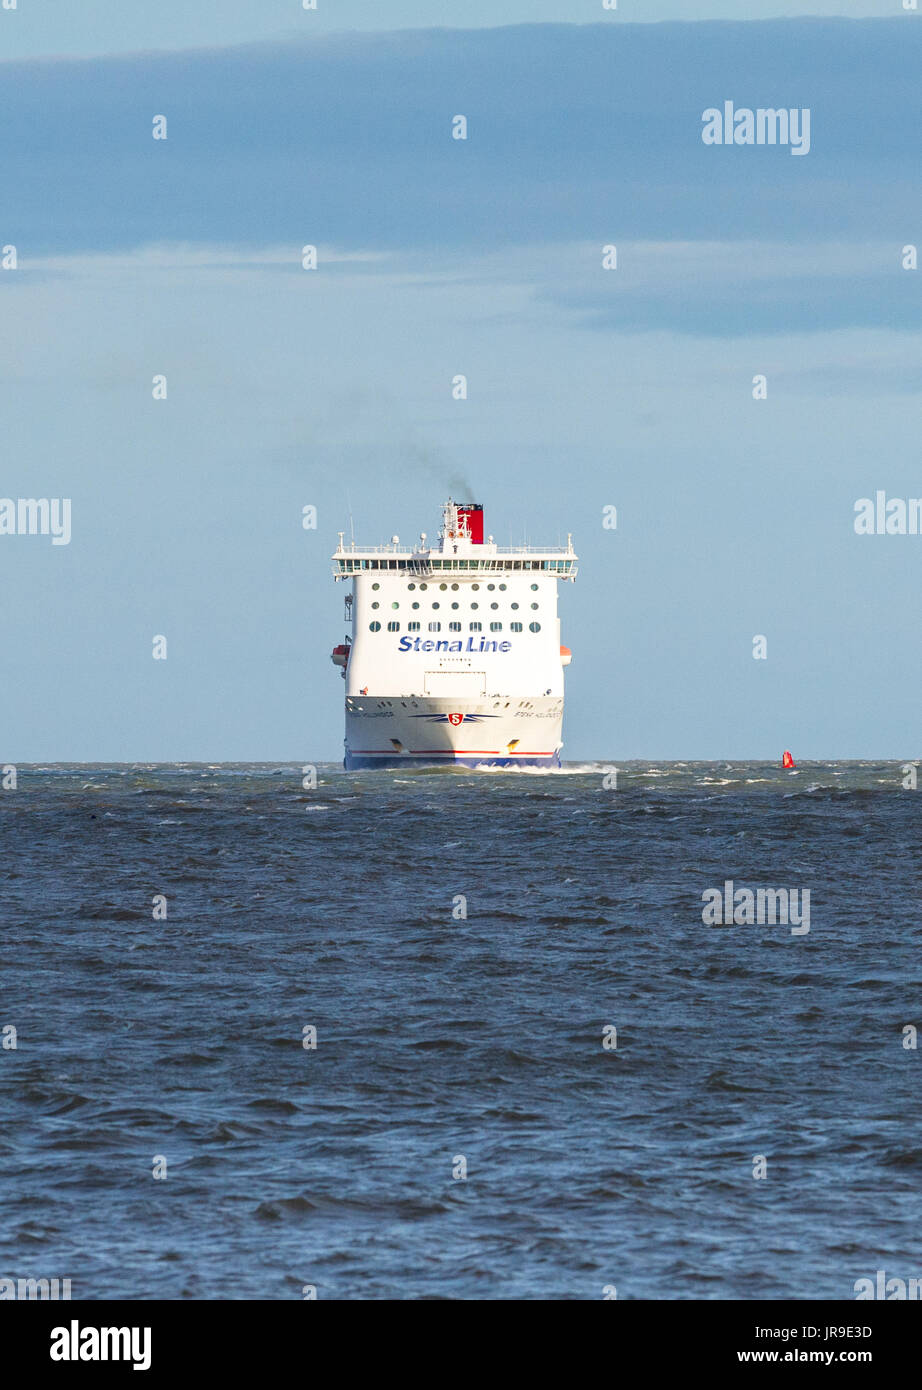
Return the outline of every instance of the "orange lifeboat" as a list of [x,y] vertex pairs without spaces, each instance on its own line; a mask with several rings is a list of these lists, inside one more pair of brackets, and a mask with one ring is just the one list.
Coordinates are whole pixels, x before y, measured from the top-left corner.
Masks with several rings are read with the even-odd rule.
[[350,648],[349,644],[341,644],[333,648],[331,659],[335,665],[345,668],[347,664]]
[[560,658],[562,666],[566,666],[569,665],[572,659],[572,652],[568,647],[561,645],[559,649],[560,653]]

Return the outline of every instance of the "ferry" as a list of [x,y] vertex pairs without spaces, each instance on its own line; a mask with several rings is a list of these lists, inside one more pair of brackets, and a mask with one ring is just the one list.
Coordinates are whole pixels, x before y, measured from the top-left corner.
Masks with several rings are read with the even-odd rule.
[[484,531],[483,505],[448,501],[443,508],[442,523],[435,546],[423,532],[415,547],[402,546],[397,535],[387,545],[368,548],[345,543],[343,532],[332,559],[334,579],[352,583],[345,597],[346,636],[331,654],[345,681],[345,769],[454,764],[465,767],[560,767],[564,697],[564,669],[571,661],[571,651],[560,643],[558,581],[576,579],[578,561],[569,535],[566,548],[500,547]]

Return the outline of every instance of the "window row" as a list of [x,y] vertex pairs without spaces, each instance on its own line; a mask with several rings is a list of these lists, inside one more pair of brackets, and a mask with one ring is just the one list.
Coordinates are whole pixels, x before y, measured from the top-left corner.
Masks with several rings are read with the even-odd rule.
[[[418,585],[412,582],[407,585],[408,590],[414,590],[427,591],[429,586],[424,581]],[[508,586],[504,583],[495,584],[490,583],[485,586],[488,591],[493,591],[497,589],[505,592]],[[443,582],[439,586],[440,591],[447,591],[449,587],[453,591],[459,591],[459,583],[448,584]],[[468,586],[473,591],[479,591],[481,586],[476,582]],[[530,587],[532,591],[538,591],[538,583],[532,583]],[[374,582],[371,587],[375,590],[380,590],[380,583]]]
[[430,571],[476,572],[480,573],[545,571],[569,576],[575,569],[575,556],[558,560],[501,560],[494,558],[481,560],[451,559],[433,559],[425,560],[346,557],[335,555],[338,573],[350,574],[366,571],[392,571],[419,573],[421,566]]
[[[476,600],[468,604],[471,611],[479,610],[479,604]],[[434,610],[441,608],[438,600],[431,602],[430,607]],[[381,607],[379,601],[372,601],[371,606],[372,610],[377,610]],[[400,602],[395,601],[390,604],[391,610],[399,610]],[[410,605],[413,610],[418,610],[421,605],[417,600]],[[498,610],[500,606],[496,601],[490,603],[491,610]],[[458,610],[461,605],[457,602],[451,602],[451,610]],[[512,602],[510,606],[512,610],[518,610],[520,606],[518,602]],[[531,610],[538,610],[540,605],[536,602],[530,604]]]
[[[462,623],[455,621],[447,623],[447,630],[458,633],[462,632]],[[391,632],[400,632],[401,624],[396,621],[386,623],[386,631]],[[419,632],[421,628],[421,623],[417,621],[410,621],[407,625],[407,632]],[[440,621],[428,622],[428,631],[433,632],[439,632],[443,629]],[[484,626],[478,621],[469,623],[469,632],[482,632]],[[504,629],[502,622],[491,622],[488,626],[490,632],[500,632]],[[523,631],[523,624],[519,622],[510,622],[509,631],[518,633]],[[382,625],[380,621],[374,620],[369,625],[369,631],[376,632],[381,631]],[[528,630],[533,633],[541,632],[541,625],[537,622],[533,622],[528,625]]]

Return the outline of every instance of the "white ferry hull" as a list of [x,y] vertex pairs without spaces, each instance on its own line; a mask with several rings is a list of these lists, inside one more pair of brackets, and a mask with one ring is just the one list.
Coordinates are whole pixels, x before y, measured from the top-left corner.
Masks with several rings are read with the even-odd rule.
[[456,765],[468,767],[560,766],[563,698],[460,701],[456,698],[379,699],[350,697],[347,702],[345,769],[423,765]]

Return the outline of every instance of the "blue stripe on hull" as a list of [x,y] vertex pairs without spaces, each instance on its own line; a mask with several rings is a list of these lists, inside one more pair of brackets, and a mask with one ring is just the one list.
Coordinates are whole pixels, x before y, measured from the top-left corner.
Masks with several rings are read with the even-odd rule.
[[347,754],[344,761],[344,770],[390,769],[413,766],[439,767],[452,767],[459,766],[469,768],[495,767],[502,768],[519,766],[560,768],[561,763],[558,755],[531,758],[517,757],[464,756],[460,754],[449,757],[412,756],[395,754],[367,755],[357,755]]

